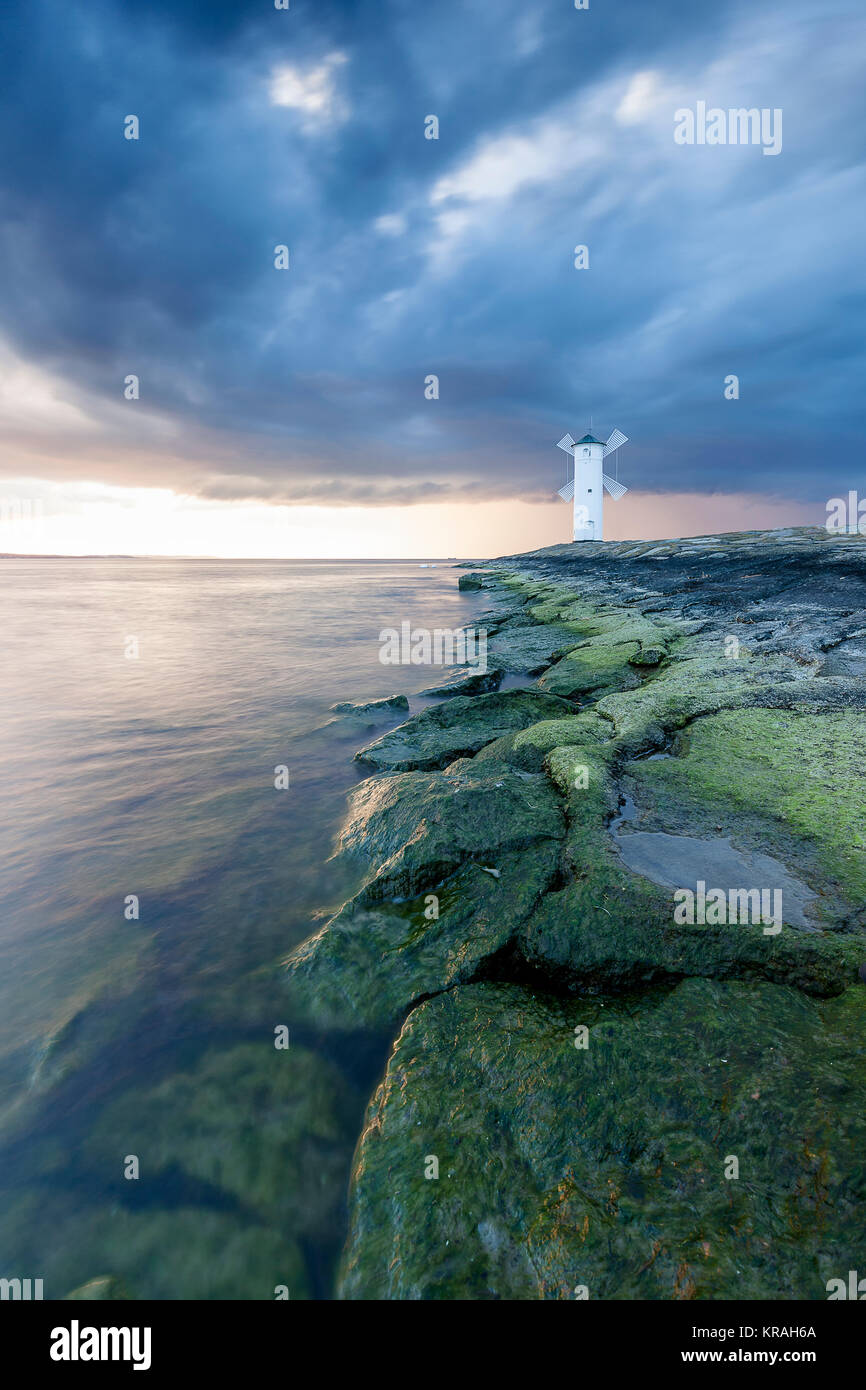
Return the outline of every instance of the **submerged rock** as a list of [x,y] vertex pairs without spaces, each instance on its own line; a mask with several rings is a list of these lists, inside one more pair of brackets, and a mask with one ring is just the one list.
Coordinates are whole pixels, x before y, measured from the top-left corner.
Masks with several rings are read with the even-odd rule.
[[[131,1280],[136,1298],[225,1298],[274,1299],[276,1285],[286,1285],[292,1299],[314,1296],[307,1250],[337,1245],[346,1150],[356,1125],[357,1099],[336,1066],[300,1045],[277,1051],[273,1035],[263,1032],[258,1041],[213,1048],[190,1060],[182,1070],[127,1090],[101,1108],[76,1155],[79,1173],[93,1175],[76,1212],[55,1214],[47,1200],[44,1212],[26,1217],[32,1228],[43,1222],[55,1236],[49,1274],[51,1287],[70,1288],[76,1269],[110,1269],[114,1280]],[[140,1165],[137,1181],[124,1181],[122,1157],[134,1153]],[[115,1297],[119,1294],[77,1289],[77,1298]]]
[[332,713],[360,716],[379,713],[390,713],[394,711],[404,711],[409,709],[409,701],[405,695],[397,695],[386,698],[363,703],[343,702],[335,704],[330,707]]
[[494,668],[482,673],[473,674],[464,678],[441,685],[428,688],[419,692],[422,697],[447,698],[463,695],[467,696],[488,693],[498,690],[505,673],[503,668]]

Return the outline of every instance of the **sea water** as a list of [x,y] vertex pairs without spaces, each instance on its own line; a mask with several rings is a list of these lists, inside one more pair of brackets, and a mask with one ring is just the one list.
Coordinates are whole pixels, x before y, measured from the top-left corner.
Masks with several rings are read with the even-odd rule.
[[[335,1266],[345,1233],[345,1190],[364,1107],[385,1062],[388,1038],[310,1033],[288,1015],[281,962],[355,888],[354,869],[330,858],[350,787],[366,774],[352,757],[364,735],[328,712],[332,703],[414,693],[437,682],[439,671],[381,663],[379,632],[406,622],[431,629],[470,623],[485,606],[482,594],[458,594],[455,569],[408,562],[276,562],[142,559],[9,559],[0,561],[0,1277],[43,1279],[45,1298],[58,1298],[97,1279],[134,1298],[332,1297]],[[277,1030],[290,1046],[276,1050]]]

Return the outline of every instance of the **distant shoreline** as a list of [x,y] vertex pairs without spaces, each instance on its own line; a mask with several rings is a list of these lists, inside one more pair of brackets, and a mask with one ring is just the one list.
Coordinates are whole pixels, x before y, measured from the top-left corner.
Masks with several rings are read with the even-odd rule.
[[177,561],[264,564],[407,564],[411,565],[434,564],[443,566],[452,565],[480,564],[488,562],[477,557],[315,557],[228,557],[224,556],[95,554],[76,555],[0,552],[0,560],[75,560],[84,561],[105,560],[173,562]]

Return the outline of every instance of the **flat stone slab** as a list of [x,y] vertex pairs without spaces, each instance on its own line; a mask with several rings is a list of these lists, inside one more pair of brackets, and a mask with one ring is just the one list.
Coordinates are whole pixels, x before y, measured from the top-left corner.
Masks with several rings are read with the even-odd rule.
[[556,653],[577,646],[583,639],[580,633],[560,625],[539,623],[520,626],[505,626],[489,640],[488,647],[488,659],[490,663],[510,673],[519,674],[538,674],[551,663]]

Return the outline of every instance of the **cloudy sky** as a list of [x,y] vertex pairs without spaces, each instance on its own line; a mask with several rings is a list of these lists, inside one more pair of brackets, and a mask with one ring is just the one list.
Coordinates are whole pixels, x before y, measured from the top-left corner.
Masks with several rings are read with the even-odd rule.
[[[824,520],[826,498],[866,484],[863,474],[866,21],[860,0],[693,4],[693,0],[592,0],[585,11],[564,0],[295,0],[286,11],[265,0],[6,0],[0,20],[0,165],[0,550],[273,555],[493,554],[569,538],[569,508],[552,500],[568,462],[554,444],[564,432],[625,430],[619,475],[633,490],[605,513],[610,535],[659,535]],[[766,155],[760,145],[678,145],[673,113],[697,104],[782,110],[782,152]],[[589,268],[575,269],[575,246],[589,247]],[[124,399],[124,382],[139,377],[139,400]],[[724,398],[728,376],[739,377],[739,400]],[[278,245],[289,247],[289,269],[274,267]],[[124,138],[128,116],[138,117],[139,139]],[[424,397],[429,376],[439,378],[438,400]]]

